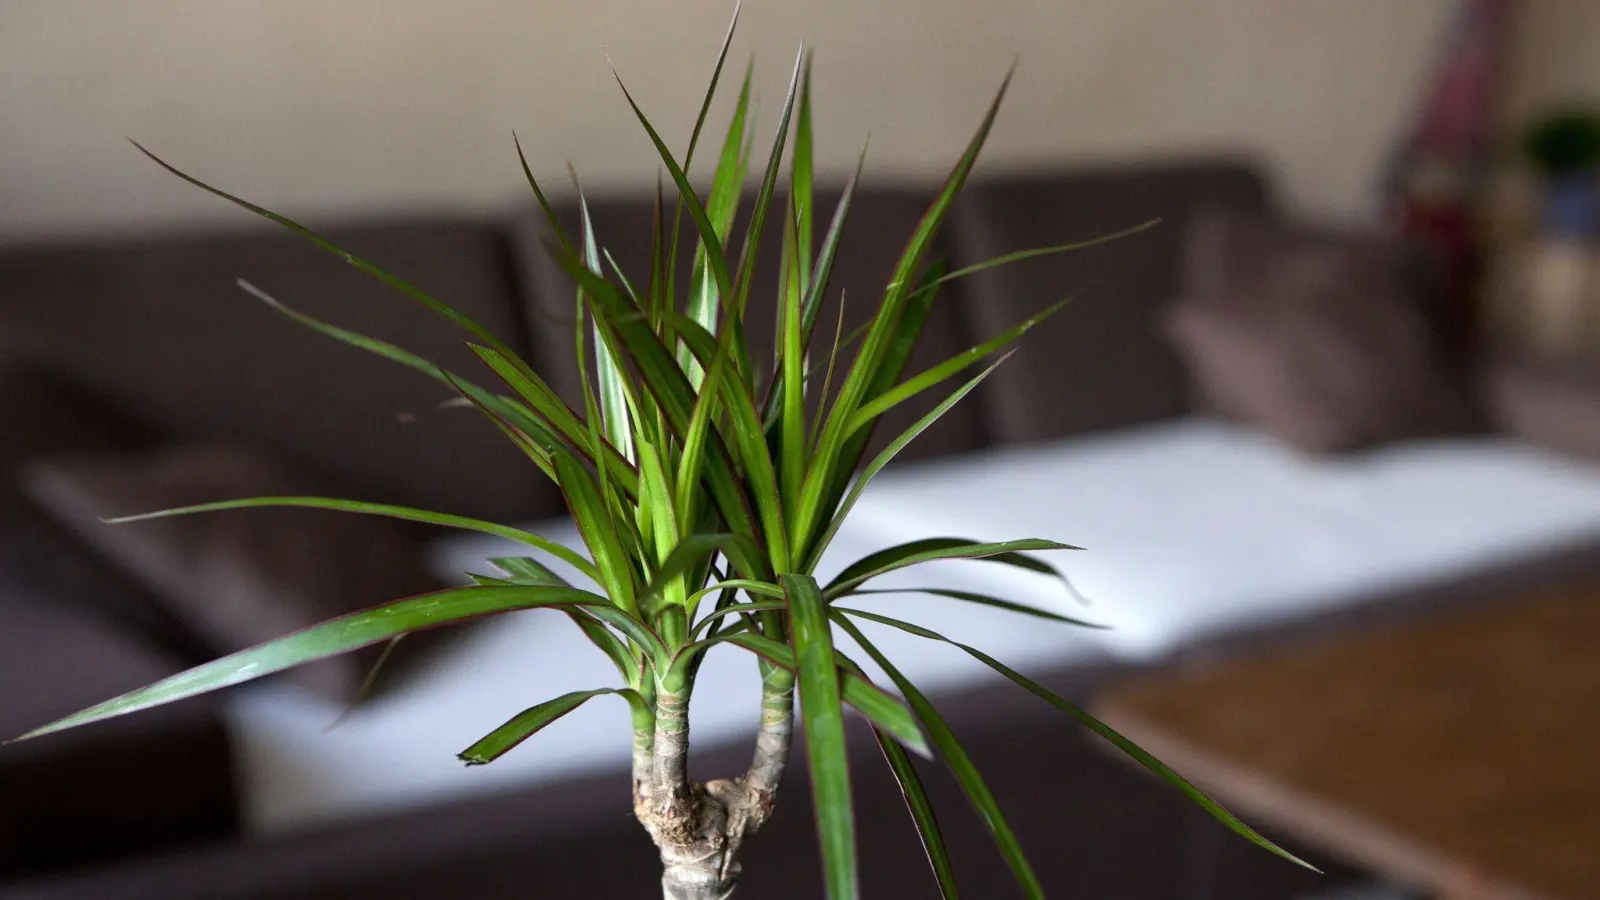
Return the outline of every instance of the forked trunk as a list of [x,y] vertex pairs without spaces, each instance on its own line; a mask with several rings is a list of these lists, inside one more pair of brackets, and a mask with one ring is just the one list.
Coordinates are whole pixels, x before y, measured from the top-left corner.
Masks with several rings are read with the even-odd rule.
[[[662,848],[663,869],[662,888],[664,900],[725,900],[732,897],[740,866],[732,857],[738,850],[722,833],[712,831],[694,845],[675,848]],[[724,820],[715,824],[725,824]]]
[[755,833],[770,816],[786,764],[793,721],[794,678],[789,672],[775,668],[763,671],[763,699],[761,725],[750,770],[741,778],[713,780],[702,785],[689,782],[684,765],[688,747],[687,697],[663,692],[657,696],[653,738],[647,755],[636,742],[635,773],[635,813],[657,845],[663,864],[662,891],[664,900],[727,900],[733,895],[740,868],[737,855],[745,838]]

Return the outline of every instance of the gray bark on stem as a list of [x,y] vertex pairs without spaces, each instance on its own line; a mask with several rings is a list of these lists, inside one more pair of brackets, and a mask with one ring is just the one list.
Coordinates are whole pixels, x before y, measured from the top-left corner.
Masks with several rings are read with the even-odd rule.
[[779,790],[786,767],[792,737],[795,683],[793,674],[774,665],[763,673],[763,693],[761,721],[756,742],[755,755],[745,780],[751,788],[770,797]]
[[688,748],[687,693],[660,692],[656,698],[655,727],[649,750],[648,778],[640,779],[644,741],[635,735],[635,813],[655,841],[663,863],[663,900],[727,900],[732,896],[740,869],[736,856],[743,840],[757,831],[770,817],[786,766],[793,728],[794,676],[785,670],[763,666],[763,694],[761,722],[752,763],[744,777],[694,784],[688,779],[686,763]]
[[651,790],[653,759],[653,721],[646,726],[637,726],[634,733],[632,773],[634,804],[636,811],[649,802]]

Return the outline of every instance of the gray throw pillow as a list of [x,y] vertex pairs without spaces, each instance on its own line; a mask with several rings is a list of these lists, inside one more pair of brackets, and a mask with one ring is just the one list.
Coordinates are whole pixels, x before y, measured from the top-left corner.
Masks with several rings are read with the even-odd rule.
[[[280,508],[238,510],[111,525],[101,519],[232,498],[308,493],[306,481],[259,452],[225,443],[173,447],[143,454],[85,454],[35,461],[24,470],[23,487],[35,501],[148,588],[217,655],[234,652],[342,614],[438,587],[423,571],[420,551],[410,529],[389,520],[335,512]],[[302,685],[343,701],[355,697],[366,672],[362,655],[344,655],[291,670],[290,676]]]
[[1359,449],[1398,439],[1463,431],[1473,424],[1467,392],[1441,360],[1434,333],[1410,294],[1400,254],[1380,241],[1362,236],[1289,229],[1262,221],[1212,218],[1201,223],[1191,241],[1191,291],[1168,310],[1164,326],[1189,365],[1202,407],[1226,417],[1254,425],[1302,451],[1320,453]]
[[189,663],[200,662],[202,652],[188,630],[170,616],[149,592],[110,564],[19,492],[20,467],[34,459],[71,452],[136,450],[149,443],[146,431],[104,398],[35,366],[0,367],[0,609],[25,603],[90,614]]

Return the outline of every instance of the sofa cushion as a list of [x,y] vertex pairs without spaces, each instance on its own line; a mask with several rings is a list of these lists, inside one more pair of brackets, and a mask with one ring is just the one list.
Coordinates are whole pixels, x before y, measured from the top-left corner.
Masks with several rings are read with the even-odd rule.
[[[265,832],[295,831],[336,819],[378,814],[476,791],[507,789],[522,782],[552,784],[590,772],[627,769],[628,759],[627,719],[605,703],[586,704],[521,748],[463,779],[456,753],[525,707],[527,699],[516,692],[485,690],[485,684],[538,684],[549,697],[612,680],[616,675],[606,658],[576,636],[554,610],[489,618],[380,700],[354,709],[330,732],[326,724],[337,712],[275,683],[227,698],[238,747],[240,786],[250,827]],[[1094,664],[1106,657],[1087,631],[954,600],[910,593],[850,599],[878,613],[906,619],[977,644],[1018,666]],[[700,671],[691,725],[698,747],[745,743],[749,734],[748,711],[759,705],[759,685],[742,654],[709,655]],[[980,663],[954,649],[870,622],[862,627],[909,679],[931,694],[1001,679]],[[527,547],[487,534],[452,534],[430,543],[427,554],[438,577],[465,582],[464,572],[495,574],[492,558],[524,554]],[[892,543],[869,530],[860,531],[847,520],[818,564],[817,575],[825,583],[851,563]],[[875,588],[940,585],[944,574],[936,567],[887,573],[872,581]],[[525,524],[526,530],[581,550],[583,541],[569,519]],[[576,569],[551,558],[550,567],[579,588],[598,589]],[[885,680],[880,668],[842,642],[874,679]]]
[[[877,307],[901,251],[931,199],[931,194],[898,189],[861,187],[854,199],[813,337],[812,360],[820,373],[838,325],[842,297],[844,335],[866,322]],[[529,214],[520,223],[518,260],[533,298],[532,339],[539,359],[565,360],[545,373],[559,394],[582,407],[572,356],[573,283],[550,257],[541,235],[549,230],[541,217]],[[599,196],[588,198],[597,238],[636,286],[644,283],[648,272],[653,204],[639,196]],[[752,277],[752,288],[745,321],[753,362],[762,379],[771,375],[784,198],[774,199]],[[909,375],[954,355],[975,343],[960,296],[961,284],[948,285],[933,308],[907,370]],[[975,396],[955,407],[903,451],[901,459],[947,454],[980,447],[989,441]],[[887,413],[874,432],[872,448],[881,448],[942,399],[947,391],[936,388]],[[841,194],[837,188],[818,188],[815,198],[815,243],[820,245]],[[679,296],[683,297],[691,268],[694,228],[686,222],[680,243]],[[729,264],[736,267],[754,197],[747,194],[734,225]],[[576,207],[564,207],[560,213],[569,232],[576,233],[579,219]],[[936,242],[929,259],[949,257],[950,245],[942,239]],[[818,390],[808,396],[809,409],[815,414]],[[849,350],[841,352],[839,367],[849,365]]]
[[[1161,656],[1239,628],[1282,623],[1434,583],[1458,580],[1465,572],[1511,565],[1564,545],[1600,544],[1600,468],[1504,438],[1450,438],[1390,444],[1369,453],[1307,458],[1254,429],[1198,417],[1035,446],[1003,448],[980,456],[924,462],[878,476],[854,510],[852,527],[882,545],[946,534],[989,540],[1040,537],[1082,546],[1086,551],[1049,556],[1094,603],[1077,614],[1112,627],[1082,634],[1134,659]],[[1074,614],[1060,582],[1011,567],[953,561],[948,577],[964,588]],[[1030,647],[1020,640],[1013,647],[976,645],[1019,667],[1047,662],[1029,658]]]
[[[157,594],[215,655],[230,653],[349,612],[436,587],[423,572],[412,531],[380,518],[301,509],[263,508],[108,526],[106,518],[241,497],[308,494],[307,482],[260,453],[229,445],[194,445],[166,449],[143,455],[109,454],[60,457],[32,464],[25,473],[25,488],[41,504]],[[297,683],[337,698],[354,698],[364,677],[361,657],[345,655],[290,670]]]
[[1508,434],[1548,448],[1600,460],[1600,360],[1556,362],[1506,355],[1490,360],[1484,367],[1482,378],[1486,401],[1495,426]]
[[1136,235],[1079,251],[1028,260],[977,274],[961,281],[969,319],[980,338],[989,338],[1058,300],[1073,298],[1064,310],[1025,336],[1016,353],[980,390],[992,433],[999,442],[1040,440],[1170,418],[1189,410],[1189,393],[1179,355],[1159,334],[1160,310],[1183,287],[1183,221],[1192,211],[1209,206],[1258,212],[1268,203],[1260,176],[1247,163],[1220,161],[1081,169],[975,180],[958,202],[949,230],[957,266],[971,265],[1012,251],[1097,237],[1158,218],[1159,225]]
[[1169,314],[1167,328],[1187,359],[1203,405],[1214,412],[1255,425],[1307,453],[1350,450],[1396,439],[1464,430],[1471,421],[1465,391],[1444,365],[1426,319],[1407,294],[1404,265],[1396,249],[1373,238],[1289,227],[1258,217],[1215,212],[1200,217],[1191,238],[1191,262],[1198,270],[1186,295]]
[[[171,440],[231,440],[258,445],[327,479],[342,493],[490,518],[534,515],[547,497],[544,479],[487,421],[470,409],[435,410],[453,392],[415,371],[365,353],[296,324],[240,291],[235,282],[242,276],[295,308],[357,331],[393,342],[473,377],[490,377],[462,342],[466,335],[402,294],[292,235],[273,230],[209,236],[174,235],[62,247],[19,247],[0,254],[0,355],[39,363],[105,395]],[[520,349],[525,349],[503,234],[491,227],[445,220],[390,220],[388,224],[331,229],[330,239],[404,276],[469,315]]]
[[210,658],[205,643],[152,592],[107,559],[66,526],[22,496],[0,497],[0,600],[75,611],[88,615],[134,639],[144,641],[184,663],[195,664]]
[[138,449],[147,439],[143,428],[99,398],[40,369],[0,367],[0,480],[0,599],[51,605],[89,612],[178,656],[198,663],[200,650],[187,629],[169,615],[149,592],[105,561],[59,523],[49,517],[18,491],[18,467],[32,459],[65,452]]

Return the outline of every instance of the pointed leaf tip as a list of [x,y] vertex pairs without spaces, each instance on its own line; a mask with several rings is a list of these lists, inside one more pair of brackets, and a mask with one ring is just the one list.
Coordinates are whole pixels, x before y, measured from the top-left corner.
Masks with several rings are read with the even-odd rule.
[[281,311],[285,309],[285,305],[269,293],[242,277],[238,277],[235,284],[246,293],[275,309]]

